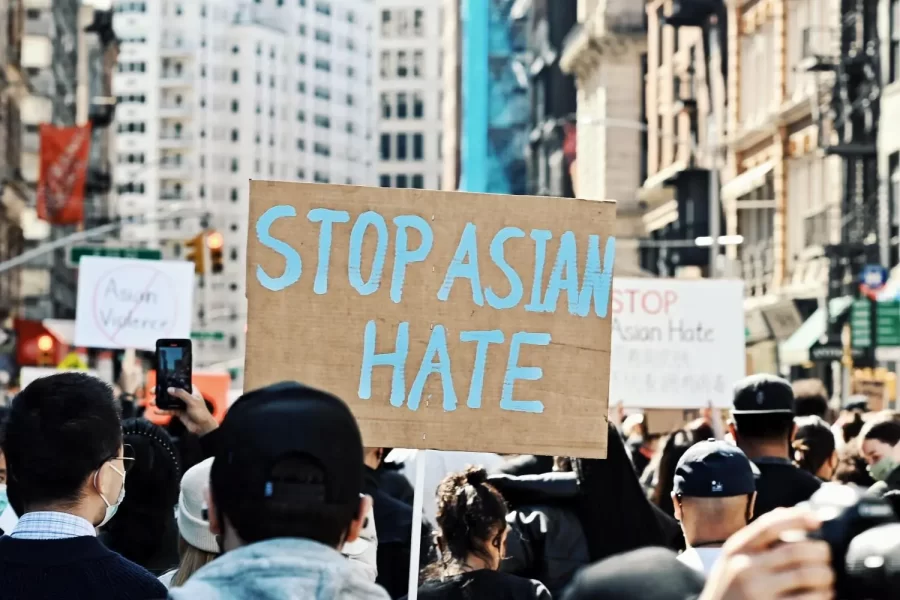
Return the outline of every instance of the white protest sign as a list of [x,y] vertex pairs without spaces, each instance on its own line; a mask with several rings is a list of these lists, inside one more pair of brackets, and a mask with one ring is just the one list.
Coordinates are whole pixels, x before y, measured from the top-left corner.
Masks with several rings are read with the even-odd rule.
[[100,257],[83,257],[79,264],[79,278],[76,321],[75,345],[85,347],[154,350],[157,338],[190,338],[194,276],[194,264],[184,261],[157,261]]
[[742,282],[730,280],[695,280],[614,278],[612,297],[613,317],[609,404],[645,408],[699,408],[708,406],[727,407],[731,405],[733,384],[745,375],[745,338]]

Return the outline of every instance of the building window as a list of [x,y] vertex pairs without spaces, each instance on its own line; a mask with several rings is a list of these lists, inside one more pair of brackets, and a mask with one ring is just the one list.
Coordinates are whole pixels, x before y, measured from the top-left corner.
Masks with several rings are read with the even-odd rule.
[[232,202],[237,202],[239,198],[239,192],[237,188],[231,188],[230,193],[230,198]]
[[235,54],[239,54],[239,52],[240,50],[238,45],[236,45],[232,47],[232,53]]
[[399,92],[397,95],[397,119],[406,119],[408,115],[407,93],[403,92]]
[[396,182],[395,187],[401,189],[408,188],[408,179],[406,175],[396,175]]
[[[390,10],[381,10],[381,33],[382,37],[386,38],[390,37],[391,31],[391,26],[392,16]],[[383,187],[389,187],[388,185]]]
[[326,2],[317,2],[315,6],[315,11],[320,14],[327,16],[331,16],[331,6]]
[[330,100],[330,91],[326,88],[319,86],[317,86],[314,93],[315,97],[321,99],[326,100]]
[[298,63],[302,65],[306,65],[306,57],[305,53],[300,53],[298,56]]
[[355,105],[355,100],[353,95],[351,94],[347,94],[346,99],[347,106],[351,107]]
[[314,145],[314,153],[321,156],[328,157],[331,155],[330,147],[326,144],[315,142]]
[[900,80],[900,0],[891,0],[890,9],[890,20],[889,24],[890,32],[890,59],[889,82],[894,82]]
[[388,93],[381,92],[381,114],[383,119],[388,120],[391,118],[391,104]]
[[237,70],[233,70],[231,76],[232,83],[239,83],[239,71]]
[[397,33],[398,37],[405,38],[408,34],[409,26],[409,22],[408,15],[406,10],[400,10],[397,14]]
[[355,78],[355,72],[356,74],[354,67],[350,66],[348,66],[346,71],[348,79],[349,78]]
[[297,114],[297,118],[298,122],[305,122],[306,120],[305,112],[303,110],[299,110]]
[[329,60],[325,59],[317,58],[315,61],[315,69],[325,72],[331,72],[331,64]]
[[323,128],[330,129],[331,125],[329,116],[319,115],[315,115],[314,120],[315,126]]
[[231,134],[231,141],[236,142],[239,140],[239,131],[236,129],[232,129]]
[[413,118],[420,119],[424,118],[424,101],[423,96],[421,92],[413,92]]
[[424,51],[420,50],[415,50],[413,57],[413,78],[420,78],[424,77]]
[[407,135],[403,133],[397,134],[396,156],[397,160],[407,160]]
[[353,123],[348,121],[345,125],[345,130],[347,134],[351,135],[355,133],[355,127]]
[[382,133],[380,139],[380,156],[381,160],[390,160],[391,156],[391,135],[386,133]]
[[413,135],[413,160],[424,160],[424,137],[422,133],[417,133]]
[[330,179],[327,174],[319,171],[315,171],[314,176],[314,182],[319,183],[329,183]]
[[328,31],[320,29],[316,29],[315,38],[317,41],[329,44],[331,43],[331,33]]
[[239,168],[239,163],[237,158],[232,158],[231,163],[231,172],[235,173],[238,172]]
[[298,82],[298,92],[301,93],[305,93],[306,91],[306,87],[305,82],[301,81],[302,82]]
[[379,183],[380,187],[385,188],[391,188],[391,176],[386,174],[382,174],[379,178]]
[[406,78],[408,74],[407,56],[407,52],[403,50],[399,50],[397,54],[397,67],[396,71],[397,77],[402,78]]
[[305,36],[307,31],[306,26],[305,24],[300,24],[298,28],[298,34],[301,36]]
[[296,142],[296,146],[297,150],[301,151],[305,151],[305,140],[301,139],[297,139]]
[[421,9],[416,9],[414,12],[414,17],[413,26],[414,34],[418,37],[423,37],[425,33],[424,28],[424,11]]
[[306,176],[305,175],[305,170],[303,169],[297,169],[296,175],[297,179],[302,180],[300,181],[305,180]]
[[411,181],[411,187],[415,189],[424,189],[424,179],[423,175],[419,174],[413,174]]
[[380,69],[380,73],[382,78],[388,78],[391,73],[391,51],[381,51]]

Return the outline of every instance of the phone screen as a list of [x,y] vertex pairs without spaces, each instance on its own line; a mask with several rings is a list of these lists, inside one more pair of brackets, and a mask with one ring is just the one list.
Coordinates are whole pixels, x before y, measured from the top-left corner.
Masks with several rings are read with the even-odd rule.
[[170,397],[166,390],[170,388],[182,389],[190,392],[192,388],[192,365],[191,346],[189,340],[159,340],[157,347],[157,405],[161,408],[181,406],[182,402],[177,399]]

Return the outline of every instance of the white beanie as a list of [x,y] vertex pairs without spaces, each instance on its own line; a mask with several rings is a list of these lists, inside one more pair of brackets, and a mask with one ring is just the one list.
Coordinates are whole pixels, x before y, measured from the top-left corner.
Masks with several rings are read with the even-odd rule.
[[204,511],[207,507],[205,493],[209,486],[210,474],[213,457],[199,463],[187,471],[182,478],[177,515],[177,523],[180,534],[188,544],[206,552],[218,554],[220,550],[216,540],[209,528],[208,518],[204,518]]

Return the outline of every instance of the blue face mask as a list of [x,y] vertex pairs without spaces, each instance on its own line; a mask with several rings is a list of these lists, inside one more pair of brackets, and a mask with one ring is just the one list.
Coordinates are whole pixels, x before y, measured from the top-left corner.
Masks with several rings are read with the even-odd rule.
[[0,515],[4,512],[9,504],[7,493],[7,488],[6,484],[0,484]]

